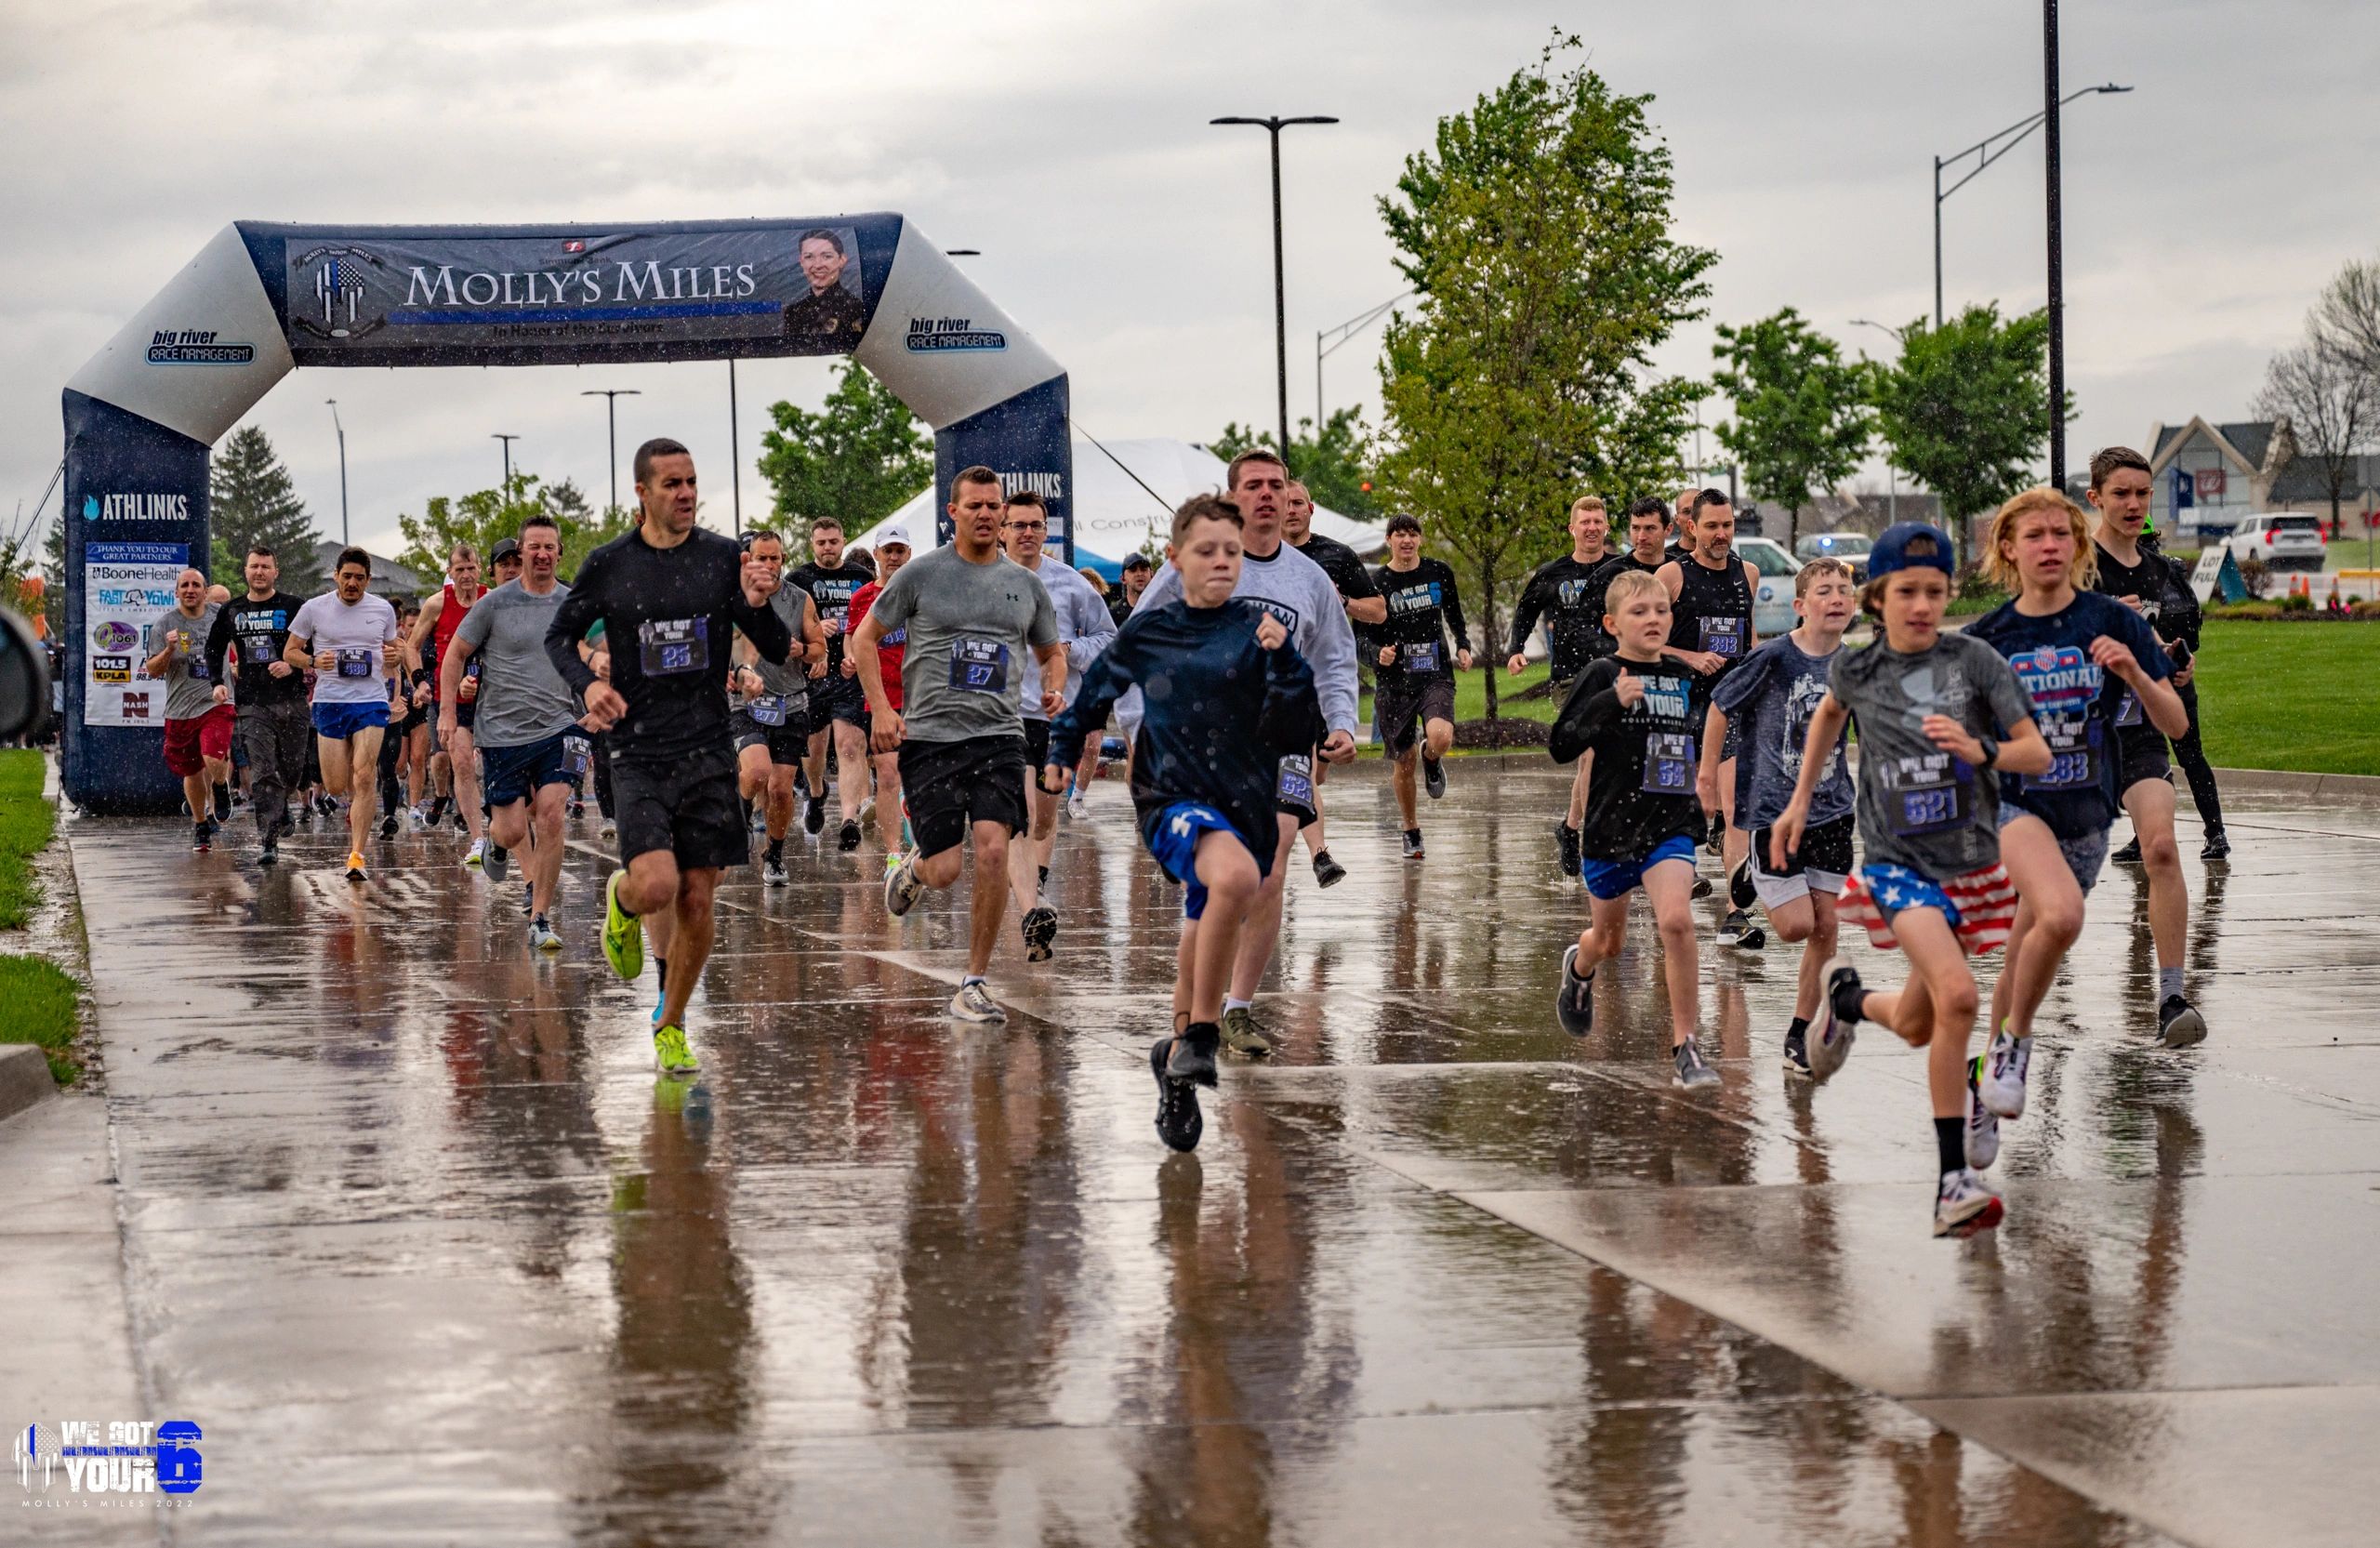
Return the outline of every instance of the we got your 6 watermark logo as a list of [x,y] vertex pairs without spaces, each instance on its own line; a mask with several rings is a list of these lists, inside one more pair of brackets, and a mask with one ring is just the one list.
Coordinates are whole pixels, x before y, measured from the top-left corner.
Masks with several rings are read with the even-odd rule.
[[66,1421],[26,1424],[12,1432],[13,1460],[26,1506],[168,1505],[196,1492],[202,1486],[201,1427],[192,1422]]

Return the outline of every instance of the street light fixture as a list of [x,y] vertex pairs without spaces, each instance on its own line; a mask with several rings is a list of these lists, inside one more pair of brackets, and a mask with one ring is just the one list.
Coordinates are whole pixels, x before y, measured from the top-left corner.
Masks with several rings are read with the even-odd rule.
[[[1409,289],[1348,321],[1329,329],[1316,331],[1316,417],[1315,422],[1318,437],[1326,419],[1322,376],[1323,363],[1328,354],[1334,352],[1385,314],[1399,302],[1415,293]],[[1326,348],[1324,340],[1329,335],[1338,335]]]
[[[1934,224],[1935,324],[1937,329],[1944,324],[1941,204],[1968,183],[2051,117],[2046,108],[1952,155],[1934,157]],[[2128,93],[2135,88],[2111,83],[2081,89],[2060,99],[2059,106],[2086,95]],[[1977,165],[1946,190],[1942,184],[1943,172],[1971,156],[1977,157]]]
[[337,442],[340,474],[342,525],[342,547],[350,546],[349,514],[348,488],[343,428],[335,398],[325,400],[327,405],[332,407]]
[[972,248],[945,249],[945,256],[956,257],[968,257],[982,256],[981,250]]
[[[1897,468],[1888,455],[1887,459],[1888,483],[1888,524],[1897,523]],[[1850,321],[1853,325],[1863,325],[1884,331],[1906,348],[1906,340],[1901,331],[1874,321],[1853,317]]]
[[1334,125],[1341,121],[1326,114],[1288,117],[1223,116],[1210,119],[1210,126],[1250,126],[1265,128],[1270,137],[1276,322],[1276,357],[1279,428],[1278,453],[1286,458],[1289,450],[1289,417],[1287,404],[1286,322],[1280,169],[1280,133],[1284,127],[1303,125]]
[[504,480],[502,490],[503,498],[509,502],[510,494],[511,470],[509,448],[512,442],[522,437],[516,433],[493,432],[492,437],[503,443]]
[[604,396],[607,400],[607,414],[610,479],[610,509],[616,510],[619,507],[617,496],[617,481],[615,399],[619,395],[641,395],[641,390],[588,390],[582,391],[582,396]]

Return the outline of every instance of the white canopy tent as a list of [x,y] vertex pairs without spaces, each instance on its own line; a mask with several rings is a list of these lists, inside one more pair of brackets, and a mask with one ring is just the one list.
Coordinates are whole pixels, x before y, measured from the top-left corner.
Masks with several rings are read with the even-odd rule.
[[[1104,571],[1153,540],[1151,551],[1162,554],[1174,508],[1194,494],[1222,490],[1228,464],[1201,446],[1167,437],[1097,443],[1078,437],[1073,442],[1075,540],[1078,565],[1104,560]],[[930,486],[903,505],[884,522],[852,538],[852,546],[872,549],[885,525],[905,525],[916,553],[937,545],[933,490]],[[1380,528],[1316,506],[1313,529],[1344,543],[1368,559],[1384,550],[1384,540]]]

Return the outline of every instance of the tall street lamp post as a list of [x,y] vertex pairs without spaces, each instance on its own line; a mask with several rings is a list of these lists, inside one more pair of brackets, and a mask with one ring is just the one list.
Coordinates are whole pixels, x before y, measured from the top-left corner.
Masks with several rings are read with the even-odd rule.
[[509,501],[510,493],[509,487],[512,475],[509,450],[512,442],[522,437],[516,433],[492,432],[492,438],[498,439],[503,444],[503,498]]
[[1289,449],[1289,417],[1287,404],[1286,320],[1280,167],[1280,131],[1287,126],[1304,125],[1331,125],[1340,122],[1336,117],[1323,115],[1291,116],[1226,116],[1210,119],[1210,126],[1254,126],[1267,129],[1270,139],[1274,247],[1276,284],[1277,402],[1279,425],[1278,452],[1286,458]]
[[616,510],[620,505],[617,498],[617,481],[615,399],[619,395],[641,395],[641,390],[588,390],[582,391],[582,396],[604,396],[607,400],[607,418],[610,476],[610,508]]
[[[1976,178],[2035,129],[2043,126],[2054,108],[2086,95],[2129,93],[2134,87],[2109,84],[2083,88],[2056,100],[2054,84],[2052,110],[2037,112],[1952,155],[1934,157],[1934,238],[1935,324],[1937,330],[1944,323],[1941,205],[1945,200]],[[1943,174],[1972,156],[1977,162],[1946,190],[1942,182]],[[2052,166],[2056,165],[2053,150]]]
[[343,424],[338,414],[336,398],[325,401],[333,410],[337,443],[340,476],[342,528],[342,547],[350,546],[347,473],[344,444]]
[[[1413,293],[1410,289],[1389,300],[1368,310],[1349,321],[1316,333],[1316,415],[1315,422],[1318,437],[1327,418],[1324,404],[1323,363],[1327,355],[1337,351]],[[1326,348],[1325,340],[1328,337],[1330,340]]]

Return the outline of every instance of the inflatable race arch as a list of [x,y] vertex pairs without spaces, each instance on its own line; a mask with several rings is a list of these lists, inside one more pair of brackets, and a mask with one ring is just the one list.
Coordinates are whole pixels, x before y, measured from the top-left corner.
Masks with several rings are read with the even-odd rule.
[[208,568],[209,448],[294,367],[652,363],[840,353],[853,355],[935,430],[937,511],[958,470],[982,463],[1048,500],[1051,539],[1073,562],[1067,377],[903,216],[881,213],[815,219],[524,226],[326,227],[236,222],[224,230],[71,379],[65,390],[66,642],[63,780],[66,796],[87,811],[172,812],[180,789],[162,764],[164,687],[140,676],[140,627],[172,603],[173,575],[187,563]]

